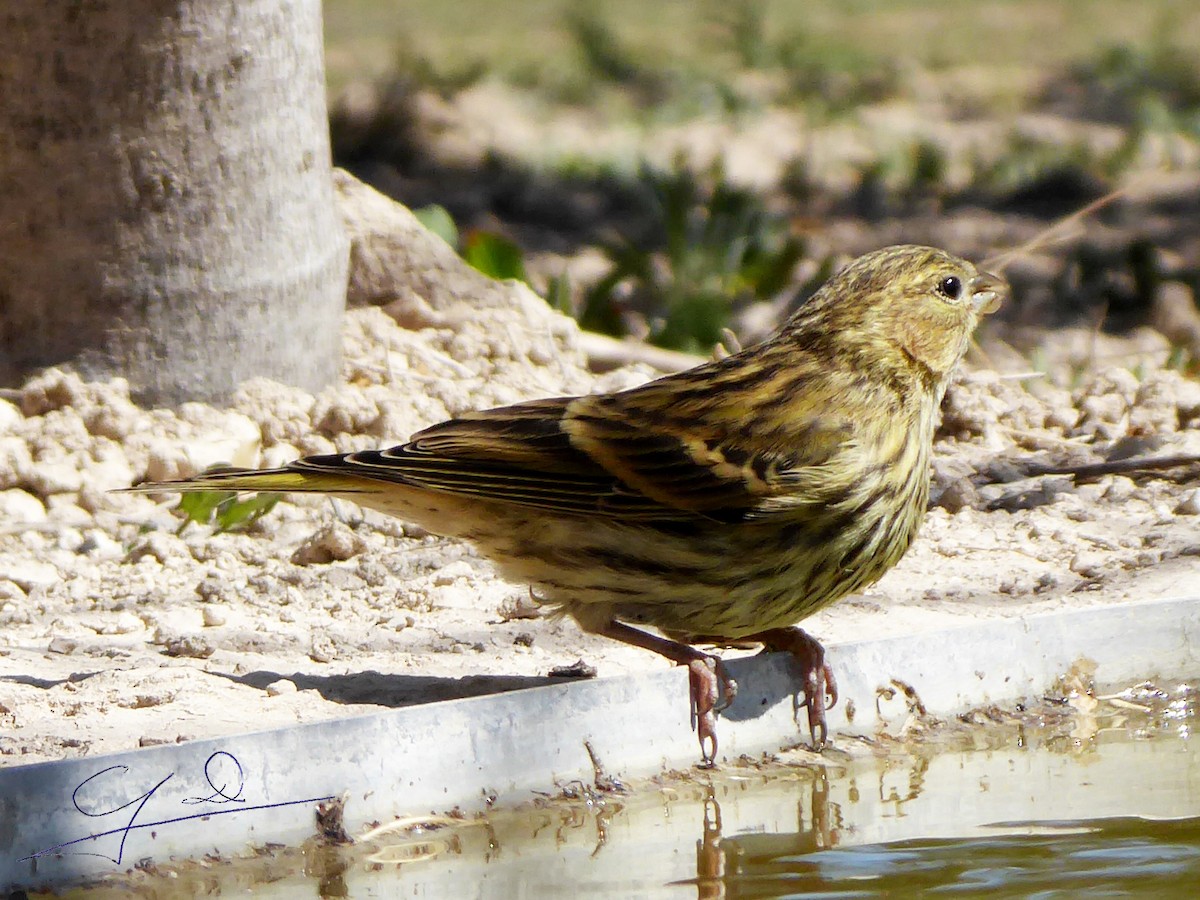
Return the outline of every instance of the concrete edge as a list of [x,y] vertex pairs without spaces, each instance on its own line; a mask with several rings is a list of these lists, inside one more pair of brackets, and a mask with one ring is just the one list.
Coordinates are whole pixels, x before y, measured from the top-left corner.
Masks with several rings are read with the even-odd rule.
[[[314,807],[322,798],[347,796],[346,825],[353,832],[369,822],[459,808],[469,813],[494,801],[509,806],[577,779],[592,781],[593,767],[588,745],[610,774],[632,779],[694,764],[700,757],[688,720],[685,671],[669,671],[557,685],[398,709],[376,714],[94,757],[0,769],[0,886],[45,887],[128,869],[139,862],[243,852],[251,845],[299,843],[314,833]],[[829,716],[832,732],[872,732],[880,720],[905,711],[904,699],[881,700],[881,688],[911,685],[930,714],[949,714],[970,707],[1040,695],[1082,658],[1095,664],[1098,683],[1119,684],[1152,677],[1180,677],[1200,673],[1200,597],[1141,602],[983,622],[948,630],[830,646],[829,658],[838,676],[842,700]],[[729,759],[795,745],[802,735],[793,716],[794,679],[788,657],[777,654],[732,660],[729,667],[742,690],[720,722],[721,757]]]

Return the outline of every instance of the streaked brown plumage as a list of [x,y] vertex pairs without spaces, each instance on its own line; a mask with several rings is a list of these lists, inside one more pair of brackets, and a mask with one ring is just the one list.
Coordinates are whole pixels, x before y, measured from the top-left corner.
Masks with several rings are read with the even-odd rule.
[[[733,683],[713,676],[704,654],[680,642],[757,640],[807,655],[806,700],[815,741],[824,740],[825,687],[820,646],[792,626],[818,609],[874,582],[907,552],[925,512],[929,483],[929,456],[941,398],[979,318],[997,306],[1001,281],[936,248],[897,246],[864,255],[835,276],[769,339],[734,355],[620,393],[541,400],[470,414],[423,430],[402,445],[385,450],[305,458],[277,470],[227,472],[138,489],[300,491],[334,494],[478,545],[507,578],[530,583],[544,601],[592,631],[655,650],[692,668],[693,706],[706,759],[716,752],[713,710],[721,681],[730,699]],[[629,626],[656,626],[672,639],[666,641]]]

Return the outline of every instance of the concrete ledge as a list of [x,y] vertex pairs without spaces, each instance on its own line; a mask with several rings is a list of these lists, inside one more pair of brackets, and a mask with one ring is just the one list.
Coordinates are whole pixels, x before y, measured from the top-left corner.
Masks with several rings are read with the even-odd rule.
[[[655,674],[540,687],[511,693],[403,708],[378,714],[90,758],[0,769],[0,886],[43,887],[126,869],[142,861],[239,852],[256,843],[299,843],[314,833],[313,809],[318,800],[347,794],[346,823],[352,833],[368,822],[459,807],[468,812],[483,807],[489,798],[508,806],[567,781],[593,778],[590,745],[609,773],[631,778],[692,765],[700,756],[687,716],[686,673],[672,668]],[[982,623],[953,630],[831,646],[830,659],[839,678],[842,701],[829,717],[832,731],[872,732],[880,719],[904,710],[902,697],[879,706],[879,691],[898,681],[915,689],[928,711],[938,714],[1040,694],[1083,657],[1095,663],[1098,682],[1113,684],[1157,676],[1174,677],[1200,672],[1200,597],[1127,604]],[[802,735],[793,718],[794,681],[787,656],[773,655],[736,659],[729,665],[742,690],[719,724],[722,758],[794,746]]]

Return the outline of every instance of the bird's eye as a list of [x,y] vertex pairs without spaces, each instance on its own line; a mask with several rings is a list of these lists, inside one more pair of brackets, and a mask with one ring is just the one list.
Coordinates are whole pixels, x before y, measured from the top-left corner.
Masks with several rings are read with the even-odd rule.
[[956,276],[948,276],[939,283],[938,289],[944,296],[952,300],[957,300],[961,294],[963,285],[960,279]]

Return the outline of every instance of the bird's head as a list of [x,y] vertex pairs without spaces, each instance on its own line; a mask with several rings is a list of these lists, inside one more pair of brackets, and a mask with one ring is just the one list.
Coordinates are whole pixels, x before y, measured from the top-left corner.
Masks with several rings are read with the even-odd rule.
[[978,271],[972,263],[931,247],[904,245],[885,248],[859,257],[834,276],[801,309],[788,327],[805,331],[814,326],[834,333],[842,350],[898,368],[914,368],[935,382],[943,383],[967,349],[970,336],[981,317],[998,309],[1007,284],[1000,277]]

